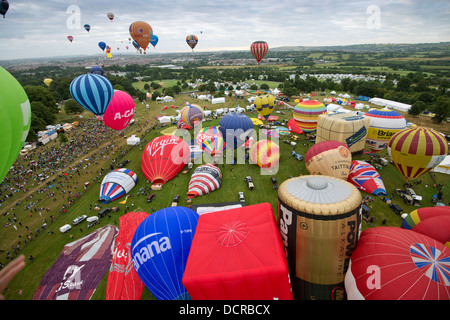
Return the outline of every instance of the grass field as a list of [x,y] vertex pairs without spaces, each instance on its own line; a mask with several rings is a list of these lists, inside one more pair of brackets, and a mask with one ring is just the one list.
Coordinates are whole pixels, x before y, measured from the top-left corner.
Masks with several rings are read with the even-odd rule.
[[[140,103],[136,104],[135,124],[126,129],[125,135],[137,134],[141,139],[141,146],[126,146],[126,139],[113,131],[110,136],[101,146],[115,145],[110,154],[88,167],[85,174],[76,178],[80,182],[78,188],[86,181],[91,182],[80,198],[67,207],[67,212],[61,214],[57,211],[66,200],[64,195],[56,195],[56,202],[41,195],[35,194],[33,200],[43,198],[39,205],[51,207],[51,213],[45,213],[45,219],[52,213],[56,218],[41,235],[33,236],[33,240],[20,246],[22,254],[26,256],[33,255],[34,261],[28,261],[25,267],[9,284],[5,297],[12,300],[31,300],[34,292],[44,274],[54,263],[62,251],[64,245],[88,234],[85,221],[81,225],[83,232],[79,230],[80,226],[75,227],[67,233],[61,234],[58,229],[78,216],[84,214],[88,216],[96,215],[96,211],[90,210],[90,205],[97,203],[101,178],[94,183],[93,179],[103,167],[106,174],[112,159],[117,158],[118,163],[126,159],[131,161],[126,167],[138,173],[139,181],[132,191],[125,205],[118,203],[121,199],[107,205],[101,205],[102,208],[116,206],[120,207],[120,212],[111,212],[111,218],[102,218],[96,228],[111,224],[117,224],[124,211],[143,211],[148,213],[171,205],[174,195],[181,194],[179,206],[186,206],[186,192],[192,170],[187,175],[180,172],[177,177],[165,184],[162,190],[153,192],[157,195],[153,202],[148,203],[144,195],[137,195],[139,190],[150,185],[143,175],[140,167],[142,151],[147,143],[161,134],[161,130],[167,127],[148,130],[154,121],[155,116],[162,114],[175,115],[175,109],[162,110],[163,104],[148,101],[149,109]],[[291,155],[293,147],[281,141],[287,138],[280,136],[281,156],[279,170],[268,175],[263,174],[257,165],[247,163],[232,165],[228,163],[219,166],[222,173],[222,184],[219,190],[192,200],[192,204],[238,201],[238,192],[243,190],[247,205],[269,202],[272,206],[275,215],[277,215],[277,190],[272,188],[270,177],[275,176],[279,184],[290,177],[308,173],[304,161],[297,161]],[[432,206],[431,196],[436,193],[435,183],[443,183],[448,202],[450,185],[450,178],[443,174],[427,174],[422,177],[422,183],[414,186],[416,193],[423,196],[422,206]],[[374,199],[368,204],[375,219],[371,226],[363,220],[362,229],[379,226],[386,217],[388,226],[400,226],[402,220],[379,197],[369,196]],[[403,188],[404,180],[393,164],[389,164],[379,171],[382,177],[389,196],[398,188]],[[12,243],[16,243],[18,234],[24,234],[24,228],[15,231],[12,227],[3,228],[0,237],[1,250],[9,250]],[[198,101],[185,95],[178,95],[175,101],[168,103],[181,108],[186,101],[207,106],[211,109],[224,107],[224,104],[214,105],[206,101]],[[21,215],[21,206],[14,211],[21,219],[25,219],[32,230],[42,225],[42,217],[36,214],[31,217]],[[304,156],[312,144],[301,134],[294,151]],[[4,203],[1,209],[0,221],[3,225],[8,222],[4,214],[20,197],[24,198],[28,194],[22,194]],[[107,274],[104,275],[92,299],[97,300],[105,300]],[[410,212],[417,208],[405,205],[396,194],[392,201],[403,207],[405,212]],[[244,178],[247,174],[253,178],[255,188],[252,192],[247,188]],[[203,127],[218,125],[219,119],[203,122]],[[277,114],[281,120],[292,117],[292,113],[288,108],[285,115]],[[149,290],[145,288],[142,299],[154,299]],[[236,106],[237,101],[227,98],[226,108]],[[74,183],[58,176],[55,183]],[[369,160],[371,156],[362,154],[353,159]],[[1,261],[5,263],[5,251],[0,256]],[[248,113],[248,117],[256,117],[257,113]],[[88,155],[82,155],[77,161],[84,158]],[[386,157],[386,150],[380,153]]]

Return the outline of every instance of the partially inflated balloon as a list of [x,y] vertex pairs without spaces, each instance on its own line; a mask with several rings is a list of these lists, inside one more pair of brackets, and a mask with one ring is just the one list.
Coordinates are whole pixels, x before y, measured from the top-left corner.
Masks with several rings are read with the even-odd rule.
[[197,44],[198,42],[198,37],[194,35],[188,35],[186,38],[186,40],[187,44],[191,47],[192,51],[193,51],[193,50]]
[[250,157],[251,161],[259,166],[259,167],[264,168],[272,169],[278,164],[280,157],[280,149],[278,145],[270,140],[260,140],[253,145],[250,151]]
[[142,21],[136,21],[131,24],[129,28],[129,32],[131,36],[139,45],[144,51],[144,53],[152,38],[153,34],[153,30],[151,26],[147,23]]
[[259,114],[263,117],[270,115],[273,111],[275,104],[275,97],[271,94],[267,94],[265,95],[259,96],[255,98],[254,103],[256,109]]
[[119,90],[114,90],[112,99],[103,116],[103,120],[105,125],[115,130],[121,130],[125,128],[130,122],[135,112],[135,104],[133,98],[127,93],[123,91]]
[[354,185],[360,190],[377,196],[380,195],[387,195],[385,187],[380,175],[374,167],[370,164],[364,161],[358,160],[353,160],[351,163],[350,169],[347,180]]
[[221,184],[222,175],[220,169],[214,164],[207,164],[199,166],[195,169],[193,173],[189,182],[187,197],[190,198],[196,197],[207,194],[211,192],[220,188]]
[[137,174],[130,170],[125,168],[120,168],[109,172],[103,179],[101,185],[99,193],[99,202],[106,204],[117,199],[126,195],[136,184],[138,180]]
[[269,48],[268,44],[264,41],[256,41],[254,42],[253,42],[250,48],[252,54],[256,60],[259,66],[261,60],[262,60],[267,53]]

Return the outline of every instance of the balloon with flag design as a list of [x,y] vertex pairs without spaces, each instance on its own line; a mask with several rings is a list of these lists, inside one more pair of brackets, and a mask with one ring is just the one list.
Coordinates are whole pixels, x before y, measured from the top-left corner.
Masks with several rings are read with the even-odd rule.
[[364,161],[360,160],[352,160],[347,180],[354,185],[360,190],[377,196],[380,195],[387,195],[386,189],[383,182],[381,177],[377,170],[370,164]]
[[191,176],[189,183],[187,196],[190,198],[197,197],[211,192],[220,188],[221,184],[222,175],[220,169],[214,164],[204,164],[196,168]]

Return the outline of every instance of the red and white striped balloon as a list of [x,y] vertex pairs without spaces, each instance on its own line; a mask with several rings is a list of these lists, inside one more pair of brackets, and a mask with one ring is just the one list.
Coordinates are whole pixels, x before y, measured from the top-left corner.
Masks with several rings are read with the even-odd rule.
[[268,44],[264,41],[256,41],[254,42],[253,42],[250,48],[252,54],[255,58],[259,66],[261,60],[262,60],[267,53],[269,48]]

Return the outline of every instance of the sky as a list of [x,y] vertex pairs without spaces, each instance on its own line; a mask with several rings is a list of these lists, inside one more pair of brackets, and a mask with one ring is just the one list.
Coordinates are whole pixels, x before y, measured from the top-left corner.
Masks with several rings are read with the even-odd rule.
[[[194,34],[200,39],[194,51],[199,52],[225,50],[248,50],[253,41],[266,41],[271,48],[285,46],[317,46],[386,43],[417,43],[450,41],[450,1],[446,0],[343,0],[258,0],[208,0],[120,0],[8,0],[10,6],[5,18],[0,18],[0,60],[79,55],[105,55],[97,45],[100,40],[111,46],[113,55],[136,52],[128,40],[130,36],[128,30],[130,24],[135,21],[144,21],[150,24],[159,41],[155,49],[151,44],[148,53],[191,52],[185,40],[187,35]],[[111,22],[107,16],[107,12],[113,12],[116,18]],[[91,29],[89,33],[83,28],[84,24],[90,24]],[[66,38],[70,35],[74,37],[73,43]]]

